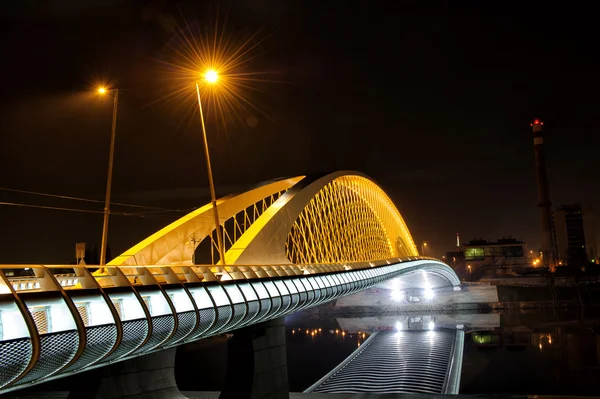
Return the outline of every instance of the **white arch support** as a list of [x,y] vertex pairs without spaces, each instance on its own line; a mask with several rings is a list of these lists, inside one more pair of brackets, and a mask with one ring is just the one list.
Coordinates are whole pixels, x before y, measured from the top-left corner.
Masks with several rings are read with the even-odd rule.
[[[111,261],[108,265],[116,266],[127,265],[131,266],[140,265],[192,265],[192,257],[197,245],[216,228],[212,214],[212,205],[208,204],[184,216],[142,241]],[[231,195],[218,200],[217,205],[221,225],[247,207],[261,200],[274,194],[288,189],[303,179],[304,175],[292,178],[284,179],[272,182],[267,182],[241,194]]]

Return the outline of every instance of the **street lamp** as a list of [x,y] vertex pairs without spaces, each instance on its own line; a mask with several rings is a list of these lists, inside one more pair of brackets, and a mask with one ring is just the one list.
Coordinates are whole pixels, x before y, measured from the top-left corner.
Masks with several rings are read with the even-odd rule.
[[472,272],[471,265],[467,265],[469,272],[470,275]]
[[423,242],[422,245],[422,255],[425,256],[425,251],[427,247],[427,242]]
[[106,254],[109,218],[112,180],[114,157],[114,152],[116,132],[116,123],[118,104],[118,99],[119,89],[114,89],[110,90],[104,87],[99,87],[97,90],[98,94],[102,95],[106,95],[109,91],[114,93],[113,96],[113,103],[112,122],[110,143],[107,181],[105,201],[103,226],[102,235],[100,259],[100,265],[105,265],[106,261]]
[[[201,99],[200,89],[200,85],[198,81],[196,81],[196,88],[199,110],[200,118],[202,129],[205,154],[211,199],[216,232],[217,234],[218,249],[220,258],[222,264],[225,265],[225,253],[223,243],[223,238],[220,231],[220,226],[213,178],[206,132]],[[219,77],[217,70],[210,69],[204,73],[203,77],[206,83],[211,85],[218,83]]]

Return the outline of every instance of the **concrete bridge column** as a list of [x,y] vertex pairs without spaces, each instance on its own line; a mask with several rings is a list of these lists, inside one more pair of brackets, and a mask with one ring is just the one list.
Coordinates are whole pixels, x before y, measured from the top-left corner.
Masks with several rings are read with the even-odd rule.
[[[244,328],[233,332],[233,337],[228,341],[227,370],[223,388],[219,399],[289,399],[284,317],[280,318]],[[183,399],[187,398],[178,389],[175,378],[174,370],[176,347],[110,365],[106,367],[89,371],[79,376],[69,394],[68,399]]]
[[174,368],[176,348],[172,348],[111,365],[100,369],[92,370],[79,376],[67,399],[186,399],[177,387],[174,374]]
[[228,352],[227,371],[223,389],[219,399],[289,399],[289,393],[285,335],[284,316],[280,318],[251,326],[235,331],[233,337],[228,342]]

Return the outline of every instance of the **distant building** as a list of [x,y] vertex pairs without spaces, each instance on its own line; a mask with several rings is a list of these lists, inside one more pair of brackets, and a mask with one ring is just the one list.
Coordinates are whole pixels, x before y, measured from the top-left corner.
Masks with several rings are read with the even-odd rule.
[[483,239],[474,240],[464,243],[464,260],[466,268],[469,273],[486,276],[505,275],[519,272],[521,269],[531,267],[534,261],[532,253],[528,252],[526,243],[510,237],[500,239],[495,242],[491,242]]
[[591,208],[584,208],[579,204],[573,204],[571,205],[563,205],[554,212],[554,223],[556,246],[559,264],[580,267],[592,262],[596,262],[598,255],[597,253],[595,231],[593,224],[593,214]]

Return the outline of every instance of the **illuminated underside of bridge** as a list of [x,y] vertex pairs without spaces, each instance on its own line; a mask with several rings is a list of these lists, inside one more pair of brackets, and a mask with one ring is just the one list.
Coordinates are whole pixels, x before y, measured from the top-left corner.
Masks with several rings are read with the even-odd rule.
[[[222,198],[217,203],[226,251],[225,262],[218,258],[216,229],[210,204],[199,208],[144,240],[110,262],[106,267],[62,265],[0,265],[0,393],[61,377],[223,333],[275,318],[357,292],[400,276],[406,276],[412,288],[430,290],[458,288],[459,280],[448,266],[434,259],[420,257],[409,231],[400,214],[385,192],[366,176],[356,172],[337,172],[314,177],[303,176],[266,182],[243,193]],[[208,257],[206,264],[197,264],[199,255]]]
[[[401,393],[458,394],[462,364],[464,333],[462,329],[443,328],[436,330],[415,329],[405,330],[399,325],[396,331],[375,332],[354,352],[343,362],[304,392],[331,393],[371,393],[386,394]],[[414,318],[420,322],[427,316]],[[431,320],[426,324],[434,324]]]

